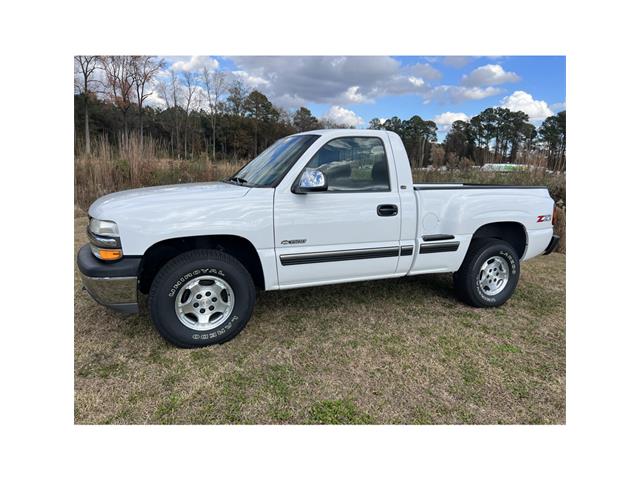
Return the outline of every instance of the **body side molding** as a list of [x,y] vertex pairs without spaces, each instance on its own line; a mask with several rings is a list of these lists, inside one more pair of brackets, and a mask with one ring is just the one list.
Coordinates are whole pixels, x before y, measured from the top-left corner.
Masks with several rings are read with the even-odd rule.
[[405,246],[401,246],[400,255],[403,256],[408,256],[413,255],[413,246],[411,245],[403,245]]
[[422,240],[426,242],[437,241],[448,240],[452,240],[456,237],[454,235],[446,234],[435,234],[433,235],[424,235],[422,236]]
[[[400,247],[381,247],[379,248],[374,248],[317,252],[290,254],[284,254],[280,255],[280,261],[283,266],[342,261],[367,259],[393,257],[398,257],[401,253]],[[408,251],[405,245],[403,252]],[[413,247],[409,246],[412,254]],[[402,253],[404,256],[410,253]]]
[[460,242],[445,242],[443,243],[425,244],[421,244],[419,253],[422,254],[435,253],[446,252],[450,252],[457,251],[459,247]]

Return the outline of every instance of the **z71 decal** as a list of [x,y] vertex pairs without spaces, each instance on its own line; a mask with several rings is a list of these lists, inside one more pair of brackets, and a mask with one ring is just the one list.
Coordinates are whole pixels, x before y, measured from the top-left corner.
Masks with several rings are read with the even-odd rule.
[[537,223],[540,223],[553,220],[552,219],[552,215],[539,215],[537,218]]

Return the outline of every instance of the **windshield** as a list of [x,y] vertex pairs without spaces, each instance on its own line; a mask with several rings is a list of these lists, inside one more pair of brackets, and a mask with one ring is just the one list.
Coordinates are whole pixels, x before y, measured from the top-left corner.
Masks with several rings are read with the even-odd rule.
[[284,138],[278,141],[265,150],[258,156],[246,165],[228,180],[242,185],[268,187],[275,186],[301,156],[320,135],[297,135]]

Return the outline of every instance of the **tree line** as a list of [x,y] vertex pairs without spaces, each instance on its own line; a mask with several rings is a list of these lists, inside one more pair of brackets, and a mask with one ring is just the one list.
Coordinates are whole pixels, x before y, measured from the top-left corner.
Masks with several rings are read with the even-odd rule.
[[[215,160],[217,153],[227,158],[247,158],[255,155],[279,138],[297,132],[323,128],[348,128],[327,120],[319,120],[304,106],[292,113],[276,106],[260,90],[250,90],[240,81],[231,77],[228,73],[203,66],[199,71],[178,71],[166,69],[164,60],[147,56],[77,56],[75,60],[75,118],[77,145],[87,154],[91,154],[91,139],[96,136],[104,136],[114,143],[120,136],[129,137],[135,133],[141,140],[150,136],[174,158],[190,158],[203,154]],[[149,106],[148,99],[152,95],[161,100],[161,105]]]
[[403,141],[414,167],[423,167],[436,164],[443,165],[452,164],[457,166],[472,165],[483,165],[487,163],[540,163],[540,158],[545,159],[547,168],[556,171],[565,170],[566,154],[566,110],[545,119],[538,129],[530,122],[528,115],[523,112],[498,107],[486,109],[468,121],[458,120],[453,122],[441,146],[436,145],[437,125],[432,121],[423,119],[416,115],[407,120],[401,120],[396,116],[381,122],[377,117],[370,121],[369,128],[389,130],[399,134]]
[[[292,112],[276,106],[258,89],[251,90],[235,77],[225,72],[203,66],[197,71],[167,69],[164,59],[150,56],[77,56],[75,60],[75,129],[77,150],[90,155],[93,137],[103,136],[113,143],[136,134],[142,142],[148,137],[174,158],[193,158],[203,155],[215,161],[217,155],[227,158],[248,158],[256,155],[277,139],[293,133],[323,128],[348,128],[344,125],[314,117],[308,108],[301,107]],[[566,114],[562,112],[546,119],[538,129],[530,123],[527,114],[502,108],[489,108],[467,121],[454,121],[443,142],[437,144],[437,124],[416,115],[407,120],[392,117],[383,122],[374,117],[368,128],[393,131],[401,136],[413,167],[433,165],[482,165],[488,162],[528,163],[532,156],[545,157],[547,169],[565,170]],[[153,95],[154,107],[148,102]]]

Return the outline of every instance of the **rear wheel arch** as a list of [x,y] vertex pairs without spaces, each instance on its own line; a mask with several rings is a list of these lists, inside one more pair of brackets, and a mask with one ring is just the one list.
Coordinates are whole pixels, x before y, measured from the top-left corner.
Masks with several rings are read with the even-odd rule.
[[524,258],[528,242],[526,229],[524,225],[518,222],[511,222],[494,222],[483,225],[476,230],[472,237],[472,241],[487,238],[494,238],[502,240],[508,243],[514,248],[520,259]]
[[264,289],[264,274],[260,258],[254,245],[246,238],[235,235],[210,235],[208,236],[199,236],[179,237],[160,241],[149,247],[145,252],[142,259],[139,276],[139,290],[144,294],[148,294],[153,280],[162,267],[168,262],[179,255],[192,250],[203,249],[213,249],[222,251],[234,257],[245,267],[250,274],[257,289]]

